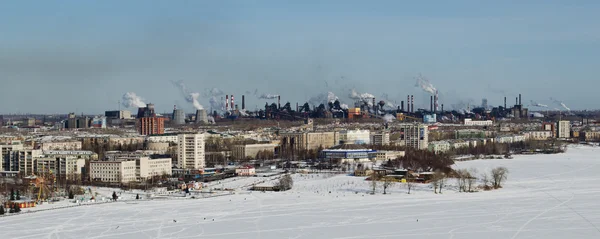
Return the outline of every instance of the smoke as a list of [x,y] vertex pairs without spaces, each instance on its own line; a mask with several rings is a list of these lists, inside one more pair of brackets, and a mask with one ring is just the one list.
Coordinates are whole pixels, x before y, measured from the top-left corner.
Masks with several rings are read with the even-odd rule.
[[263,94],[257,97],[260,99],[276,99],[280,96],[279,95],[273,94],[267,94],[263,93]]
[[128,92],[123,95],[122,100],[123,100],[122,105],[127,108],[134,108],[145,107],[146,105],[146,103],[144,103],[144,99],[136,95],[136,93],[132,92]]
[[535,102],[532,100],[531,103],[532,106],[537,107],[544,108],[548,108],[548,105],[546,105]]
[[369,106],[371,107],[373,106],[372,99],[376,97],[375,96],[369,93],[359,93],[354,89],[352,89],[348,97],[353,100],[359,100],[365,103]]
[[390,100],[389,95],[387,93],[383,93],[381,97],[383,98],[385,103],[384,107],[388,107],[395,110],[396,106],[393,102],[392,104],[392,100]]
[[214,117],[212,116],[207,116],[207,119],[210,124],[215,124],[216,123]]
[[217,88],[210,88],[212,89],[206,88],[203,94],[203,97],[207,97],[205,98],[219,96],[224,95],[224,92],[221,90]]
[[532,116],[536,118],[542,118],[545,116],[542,114],[537,112],[533,112],[535,113],[532,113]]
[[217,96],[212,96],[209,100],[209,104],[210,104],[212,109],[215,110],[220,110],[224,108],[224,102],[216,97]]
[[333,103],[337,100],[339,100],[339,98],[332,92],[328,92],[327,99],[327,100],[329,103]]
[[558,100],[551,97],[550,100],[556,104],[560,106],[566,110],[569,111],[571,111],[571,109],[567,107],[564,103]]
[[328,92],[327,94],[323,93],[320,94],[315,96],[311,97],[308,101],[309,104],[318,106],[318,105],[322,104],[326,105],[329,103],[333,103],[337,100],[339,100],[339,98],[332,92]]
[[394,116],[390,114],[387,114],[383,116],[383,118],[384,122],[389,123],[393,122],[394,118],[395,119],[397,118],[395,117]]
[[346,104],[340,104],[340,107],[345,110],[348,110],[349,106]]
[[416,77],[416,83],[415,87],[419,87],[426,92],[434,95],[437,90],[428,80],[421,75],[420,75]]
[[241,109],[243,110],[239,110],[240,115],[243,116],[249,116],[249,115],[246,111],[245,109]]
[[188,103],[192,103],[196,110],[201,110],[205,108],[199,103],[198,99],[200,95],[200,93],[193,92],[193,93],[188,91],[184,83],[181,80],[176,82],[175,81],[171,81],[172,84],[179,89],[181,93],[184,98]]

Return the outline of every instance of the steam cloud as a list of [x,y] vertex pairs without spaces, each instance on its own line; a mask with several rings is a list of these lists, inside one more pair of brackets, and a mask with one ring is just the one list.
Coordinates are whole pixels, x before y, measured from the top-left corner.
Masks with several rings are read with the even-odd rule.
[[417,81],[415,86],[418,87],[419,87],[426,92],[434,95],[437,90],[428,80],[421,75],[419,75],[416,79]]
[[372,102],[371,100],[376,97],[375,96],[369,93],[359,93],[354,89],[352,89],[348,97],[351,99],[355,100],[359,100],[364,102],[368,104],[370,106],[372,106]]
[[144,99],[136,95],[136,93],[132,92],[128,92],[124,94],[122,98],[123,100],[122,105],[127,108],[134,108],[145,107],[146,105],[146,103],[144,103]]
[[194,107],[198,110],[201,110],[205,108],[199,103],[198,99],[200,95],[200,93],[193,92],[193,93],[188,91],[183,81],[179,81],[175,82],[176,81],[171,81],[172,84],[180,90],[181,94],[188,103],[192,103]]
[[397,118],[395,117],[394,116],[390,114],[387,114],[383,116],[383,118],[384,122],[389,123],[393,122],[394,118],[395,119]]
[[551,97],[550,100],[556,104],[561,106],[563,108],[568,111],[571,111],[571,109],[567,107],[564,103],[558,100]]
[[548,108],[548,105],[542,104],[532,101],[531,100],[531,105],[535,107],[546,108]]
[[279,96],[280,95],[272,94],[263,94],[257,97],[260,99],[277,99]]

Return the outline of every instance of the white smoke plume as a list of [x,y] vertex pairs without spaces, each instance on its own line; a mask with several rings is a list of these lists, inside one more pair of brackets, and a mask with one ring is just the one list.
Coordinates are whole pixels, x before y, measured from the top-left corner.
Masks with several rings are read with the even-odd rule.
[[212,89],[206,88],[203,94],[203,97],[207,97],[205,98],[211,97],[224,95],[224,92],[221,90],[217,88],[210,88]]
[[345,110],[348,110],[349,106],[346,104],[340,104],[340,107]]
[[179,81],[175,82],[176,81],[171,81],[172,84],[179,89],[181,93],[184,98],[188,103],[192,103],[194,107],[198,110],[204,109],[204,107],[199,103],[198,99],[200,95],[200,93],[193,93],[188,91],[183,81]]
[[531,100],[531,105],[535,107],[546,108],[548,108],[548,105],[542,104],[532,101]]
[[545,116],[542,114],[537,112],[533,112],[535,113],[532,113],[532,116],[536,118],[542,118]]
[[571,109],[567,107],[564,103],[558,100],[551,97],[550,100],[556,104],[560,106],[566,110],[569,111],[571,111]]
[[348,97],[353,100],[359,100],[367,104],[368,106],[372,107],[373,105],[372,99],[376,97],[375,96],[369,93],[359,93],[354,89],[352,89]]
[[144,99],[136,95],[136,93],[132,92],[128,92],[123,95],[122,100],[123,100],[122,105],[127,108],[134,108],[145,107],[146,105],[146,103],[144,103]]
[[279,95],[273,94],[267,94],[263,93],[263,94],[257,97],[260,99],[276,99],[280,96]]
[[212,96],[209,100],[210,105],[213,110],[220,110],[225,108],[223,100],[218,99],[216,96]]
[[428,80],[421,75],[420,75],[416,77],[416,87],[419,87],[426,92],[434,95],[437,90]]
[[339,100],[339,98],[332,92],[328,92],[327,99],[327,100],[329,103],[333,103],[337,100]]
[[383,118],[384,122],[389,123],[393,122],[396,118],[395,116],[394,118],[394,116],[390,114],[387,114],[383,116]]
[[212,116],[207,116],[207,119],[210,124],[215,124],[216,123],[214,117]]
[[329,103],[333,103],[337,100],[339,100],[339,98],[332,92],[328,92],[327,94],[323,93],[320,94],[315,96],[311,97],[308,101],[309,104],[318,106],[318,105],[322,104],[326,105]]

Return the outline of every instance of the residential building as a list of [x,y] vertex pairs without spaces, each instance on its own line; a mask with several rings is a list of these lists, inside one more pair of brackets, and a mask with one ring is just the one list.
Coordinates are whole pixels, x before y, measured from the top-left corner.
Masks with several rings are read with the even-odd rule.
[[273,153],[275,152],[275,148],[279,145],[271,144],[250,144],[248,145],[234,145],[231,153],[234,158],[238,159],[242,159],[251,158],[255,159],[259,151],[267,151]]
[[451,148],[451,144],[447,141],[436,141],[432,142],[429,142],[428,147],[428,149],[432,152],[437,153],[435,154],[446,152],[450,150]]
[[525,138],[528,140],[545,140],[549,139],[553,137],[553,133],[552,131],[548,131],[540,130],[542,131],[537,130],[539,131],[528,131],[524,132]]
[[177,143],[178,141],[178,134],[164,134],[162,135],[155,135],[147,136],[146,139],[147,142],[164,143]]
[[489,120],[474,120],[466,118],[464,120],[464,125],[467,126],[491,126],[493,125],[493,121]]
[[236,175],[241,176],[252,176],[256,175],[256,172],[254,167],[250,166],[242,166],[235,169],[235,171]]
[[192,170],[203,169],[205,166],[205,147],[204,134],[180,134],[178,137],[178,143],[177,150],[178,154],[177,167],[181,169],[188,169]]
[[153,116],[155,117],[143,117],[138,119],[137,121],[137,125],[138,133],[142,135],[157,135],[164,134],[164,126],[165,118],[159,117]]
[[391,160],[396,159],[396,158],[405,156],[405,151],[377,151],[370,153],[369,159],[370,158],[375,160],[384,161]]
[[91,161],[90,164],[90,176],[92,180],[97,181],[115,183],[126,183],[136,181],[136,161]]
[[135,170],[140,170],[136,174],[137,177],[141,179],[146,179],[150,177],[156,176],[167,175],[172,175],[172,158],[156,158],[142,157],[135,161],[138,168]]
[[1,160],[0,165],[0,171],[18,171],[18,159],[14,156],[14,151],[21,150],[23,149],[23,146],[20,141],[13,141],[13,143],[9,144],[0,144],[0,148],[1,152],[0,157]]
[[368,130],[343,130],[338,133],[338,140],[337,144],[345,143],[350,144],[370,144],[370,131]]
[[486,135],[485,131],[476,129],[462,129],[460,130],[456,130],[455,133],[455,139],[463,139],[480,138],[484,138],[487,136]]
[[21,174],[25,176],[32,175],[35,173],[35,168],[36,164],[35,159],[41,157],[42,153],[42,150],[38,150],[30,148],[25,148],[20,150],[14,151],[15,156],[18,161],[18,166],[19,166],[18,170]]
[[400,133],[399,144],[408,147],[416,149],[428,149],[428,129],[427,125],[422,124],[418,123],[403,123],[398,125]]
[[565,139],[566,138],[570,138],[570,121],[562,120],[557,122],[557,137]]
[[370,138],[371,144],[376,145],[389,145],[390,143],[390,133],[388,132],[382,132],[378,133],[375,133],[371,134]]
[[336,137],[334,132],[291,132],[287,133],[281,133],[281,146],[284,148],[293,148],[294,150],[307,149],[305,150],[317,149],[320,147],[324,148],[328,148],[337,145],[335,141]]
[[468,141],[460,140],[452,140],[451,142],[450,140],[451,148],[453,149],[468,148],[470,144],[469,143]]
[[35,158],[35,171],[37,175],[44,173],[51,173],[58,178],[63,178],[67,180],[75,180],[80,179],[84,171],[85,163],[85,159],[79,158],[72,156],[68,156],[66,157],[43,157]]
[[79,150],[51,150],[49,151],[43,151],[44,158],[45,157],[69,157],[71,156],[79,159],[90,160],[98,160],[98,154],[94,153],[93,151]]
[[81,150],[82,148],[82,142],[80,141],[56,141],[52,142],[42,142],[40,145],[40,149],[44,151],[59,150]]

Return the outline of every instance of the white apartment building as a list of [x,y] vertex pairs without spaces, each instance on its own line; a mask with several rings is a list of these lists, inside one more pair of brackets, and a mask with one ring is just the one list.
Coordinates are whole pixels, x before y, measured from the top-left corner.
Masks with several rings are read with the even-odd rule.
[[339,137],[337,143],[356,144],[369,144],[371,143],[370,136],[370,131],[368,130],[343,130],[338,133]]
[[118,183],[126,183],[136,181],[136,161],[91,161],[90,164],[90,176],[92,180],[105,182]]
[[558,121],[557,128],[557,137],[560,138],[570,138],[570,121],[560,120],[562,121]]
[[148,136],[147,135],[146,139],[148,142],[157,143],[177,143],[179,138],[178,139],[178,135],[174,134],[168,134],[164,135]]
[[40,149],[44,151],[57,150],[57,151],[62,150],[81,150],[82,148],[82,142],[80,141],[59,141],[55,142],[45,142],[41,143]]
[[405,151],[375,151],[377,152],[369,153],[369,158],[379,161],[384,161],[396,159],[396,158],[405,156]]
[[80,177],[83,172],[83,168],[85,167],[85,159],[70,156],[66,157],[41,157],[35,159],[35,170],[37,174],[46,173],[51,173],[58,177],[64,178],[68,180],[75,180]]
[[401,134],[399,140],[400,145],[404,145],[404,146],[416,149],[428,149],[428,126],[420,123],[403,123],[399,124],[400,134]]
[[466,118],[464,120],[464,125],[467,126],[491,126],[493,125],[493,121],[489,120],[474,120]]
[[546,140],[552,138],[553,132],[551,131],[526,131],[528,132],[524,132],[524,134],[527,140]]
[[180,134],[178,137],[177,155],[178,153],[177,167],[181,169],[203,169],[205,166],[205,147],[204,134]]
[[148,157],[143,157],[136,160],[140,163],[136,163],[139,165],[139,171],[136,176],[141,179],[146,179],[150,177],[156,176],[167,175],[172,175],[172,158],[160,158],[152,159]]
[[371,134],[370,138],[371,144],[376,145],[389,145],[390,143],[390,133],[388,132],[380,132],[382,133],[377,133]]
[[428,147],[429,150],[437,154],[449,151],[451,148],[451,144],[447,141],[435,141],[433,142],[429,142]]

